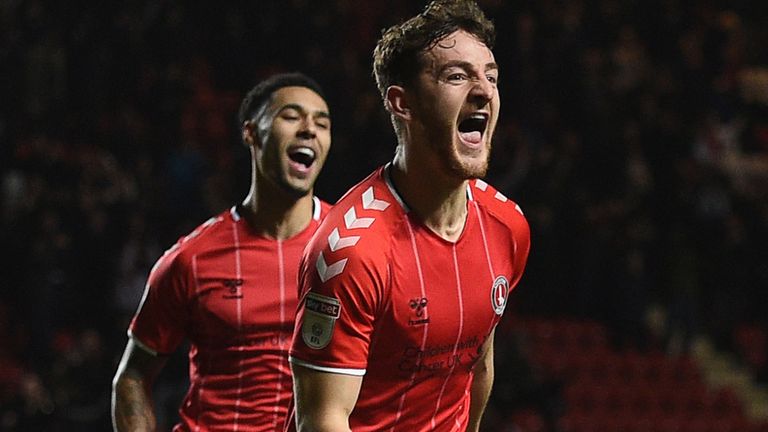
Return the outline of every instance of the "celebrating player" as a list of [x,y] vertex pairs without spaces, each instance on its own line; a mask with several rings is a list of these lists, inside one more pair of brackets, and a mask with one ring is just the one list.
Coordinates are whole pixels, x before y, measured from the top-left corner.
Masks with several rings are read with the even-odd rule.
[[170,353],[186,338],[190,341],[190,387],[180,410],[180,422],[174,430],[269,431],[282,430],[292,393],[292,386],[287,356],[297,302],[297,271],[301,253],[330,206],[313,196],[314,183],[326,159],[331,143],[331,118],[322,91],[315,81],[299,73],[274,75],[255,86],[243,100],[239,114],[243,141],[250,150],[252,170],[250,191],[243,202],[215,216],[181,239],[160,258],[150,274],[145,294],[129,329],[129,339],[113,383],[112,423],[117,431],[155,430],[156,422],[151,396],[152,385]]
[[491,50],[495,28],[472,0],[436,0],[418,15],[385,31],[374,52],[374,72],[385,106],[391,116],[398,143],[393,160],[356,185],[334,206],[305,251],[300,268],[301,297],[290,357],[294,377],[296,427],[301,431],[477,431],[492,387],[494,328],[502,316],[510,294],[523,273],[530,246],[530,229],[518,205],[480,179],[486,174],[494,129],[499,115],[498,68]]

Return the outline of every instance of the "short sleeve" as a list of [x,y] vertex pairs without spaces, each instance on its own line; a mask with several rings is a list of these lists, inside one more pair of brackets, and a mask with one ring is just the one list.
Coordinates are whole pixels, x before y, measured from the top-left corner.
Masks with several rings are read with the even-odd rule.
[[129,335],[140,345],[159,354],[169,354],[177,348],[185,337],[188,319],[188,312],[186,287],[189,286],[187,266],[181,261],[181,255],[174,251],[168,251],[155,265],[150,273],[140,305],[129,326]]
[[513,246],[514,272],[510,281],[512,286],[516,285],[522,277],[529,256],[531,244],[530,233],[530,227],[519,206],[515,205],[516,210],[510,219],[510,227],[513,240]]
[[375,322],[382,303],[383,293],[386,282],[387,266],[384,251],[379,248],[366,247],[365,243],[336,252],[327,248],[314,248],[311,243],[301,262],[299,279],[300,301],[291,349],[291,362],[307,367],[325,371],[355,375],[362,375],[365,371]]

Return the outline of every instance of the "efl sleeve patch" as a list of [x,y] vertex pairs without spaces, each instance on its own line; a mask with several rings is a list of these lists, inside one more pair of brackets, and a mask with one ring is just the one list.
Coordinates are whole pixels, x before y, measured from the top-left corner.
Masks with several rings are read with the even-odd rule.
[[303,340],[308,347],[315,349],[321,349],[326,347],[330,342],[336,320],[340,317],[341,305],[338,299],[325,296],[310,292],[306,296],[304,304],[304,313],[301,332]]
[[339,319],[341,307],[339,300],[311,292],[307,294],[305,301],[305,310],[309,311],[335,319]]

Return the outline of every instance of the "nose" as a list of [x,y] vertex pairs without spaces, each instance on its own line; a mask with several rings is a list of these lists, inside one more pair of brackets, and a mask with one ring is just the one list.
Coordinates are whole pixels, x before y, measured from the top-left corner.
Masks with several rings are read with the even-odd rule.
[[484,106],[493,99],[495,91],[495,86],[487,77],[483,76],[476,80],[474,85],[471,91],[471,95],[479,104],[479,106]]
[[300,138],[311,139],[316,137],[317,131],[317,126],[314,120],[308,116],[305,116],[302,121],[300,128],[297,134]]

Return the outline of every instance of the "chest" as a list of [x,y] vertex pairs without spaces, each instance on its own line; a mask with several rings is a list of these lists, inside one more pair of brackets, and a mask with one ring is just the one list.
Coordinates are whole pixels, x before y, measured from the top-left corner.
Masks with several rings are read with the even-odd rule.
[[449,244],[428,238],[418,237],[392,259],[389,297],[376,344],[389,355],[400,359],[399,366],[407,368],[446,368],[454,364],[472,366],[482,344],[500,319],[510,293],[508,280],[512,272],[511,248],[503,241],[485,242],[481,235],[457,244]]
[[297,281],[298,261],[302,245],[288,242],[254,242],[241,245],[237,248],[230,248],[208,251],[195,257],[192,276],[195,289],[189,304],[192,322],[200,323],[192,330],[203,336],[209,333],[214,337],[233,334],[246,335],[255,335],[266,330],[273,331],[289,327],[294,317],[297,301]]

